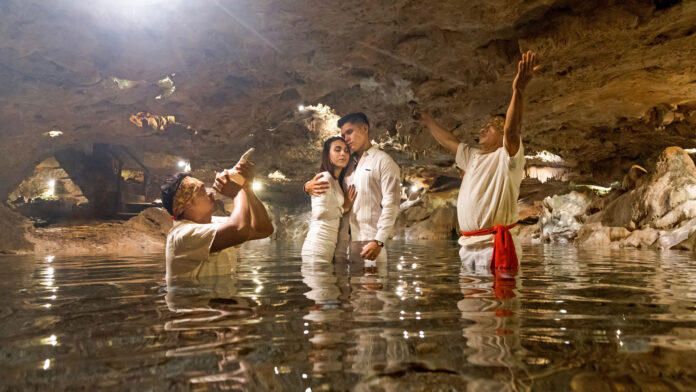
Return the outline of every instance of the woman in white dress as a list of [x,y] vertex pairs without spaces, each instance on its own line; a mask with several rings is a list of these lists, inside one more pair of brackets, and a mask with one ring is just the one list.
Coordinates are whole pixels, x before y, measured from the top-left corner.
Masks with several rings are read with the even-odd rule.
[[322,154],[321,174],[323,179],[329,183],[329,190],[320,196],[312,196],[311,201],[312,206],[311,219],[308,233],[303,245],[302,252],[303,261],[330,261],[334,258],[338,237],[339,226],[344,215],[351,209],[357,193],[353,186],[343,190],[343,178],[350,159],[350,152],[344,140],[340,137],[332,137],[324,143]]

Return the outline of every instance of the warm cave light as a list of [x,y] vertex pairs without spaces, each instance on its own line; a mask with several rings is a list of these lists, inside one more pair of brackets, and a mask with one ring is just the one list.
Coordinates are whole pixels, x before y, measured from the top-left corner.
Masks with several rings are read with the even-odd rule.
[[56,346],[58,342],[57,339],[58,338],[54,335],[49,336],[51,337],[41,339],[41,343],[44,344],[49,345]]
[[258,191],[262,189],[262,183],[258,182],[259,181],[254,181],[252,184],[252,188],[254,191]]
[[189,172],[191,171],[191,167],[189,162],[182,160],[181,159],[178,163],[179,168],[181,168],[181,170],[185,172]]
[[412,193],[413,192],[417,192],[420,189],[417,184],[416,186],[415,184],[413,185],[412,185],[410,189]]
[[46,191],[44,195],[47,196],[54,196],[55,192],[55,180],[52,179],[47,182],[48,189]]
[[299,105],[298,108],[299,111],[301,112],[305,110],[305,106],[303,105]]
[[51,360],[49,359],[45,359],[44,363],[43,364],[43,370],[45,370],[49,369],[51,364]]
[[268,178],[274,181],[283,181],[281,182],[289,181],[289,180],[283,173],[278,170],[268,174]]
[[58,130],[52,130],[50,131],[45,133],[45,135],[50,137],[53,138],[63,135],[63,132]]
[[696,154],[696,148],[687,148],[689,149],[685,149],[683,150],[689,154]]

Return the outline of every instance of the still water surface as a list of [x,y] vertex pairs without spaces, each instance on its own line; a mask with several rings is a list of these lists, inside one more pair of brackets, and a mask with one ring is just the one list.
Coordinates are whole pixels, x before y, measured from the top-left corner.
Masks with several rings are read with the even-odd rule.
[[523,266],[517,275],[492,276],[486,271],[463,270],[458,262],[456,242],[392,243],[388,264],[369,269],[363,266],[301,263],[300,244],[259,242],[245,247],[237,276],[167,288],[164,279],[164,263],[161,255],[135,258],[116,257],[0,256],[0,390],[63,390],[67,389],[164,390],[390,391],[617,390],[696,390],[696,264],[693,253],[616,250],[579,250],[572,247],[538,246],[525,248]]

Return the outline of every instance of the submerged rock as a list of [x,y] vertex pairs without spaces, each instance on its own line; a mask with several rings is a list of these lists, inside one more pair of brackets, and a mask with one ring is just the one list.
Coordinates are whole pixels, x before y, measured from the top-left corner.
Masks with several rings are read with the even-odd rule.
[[696,219],[692,219],[684,222],[678,228],[668,231],[660,231],[660,235],[657,241],[657,248],[665,250],[680,245],[688,239],[696,230]]
[[575,243],[580,246],[591,247],[608,246],[612,244],[625,239],[632,233],[625,228],[621,227],[609,227],[603,226],[598,222],[584,224],[579,231]]
[[645,229],[633,231],[625,240],[623,244],[625,247],[640,248],[648,248],[652,246],[659,237],[659,233],[657,230],[650,228]]

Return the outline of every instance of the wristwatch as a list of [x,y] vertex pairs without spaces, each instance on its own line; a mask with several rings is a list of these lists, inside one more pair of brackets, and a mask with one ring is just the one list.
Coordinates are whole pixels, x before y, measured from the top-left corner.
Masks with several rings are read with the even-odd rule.
[[374,242],[380,247],[384,247],[384,243],[380,241],[375,239],[375,240],[372,241]]

